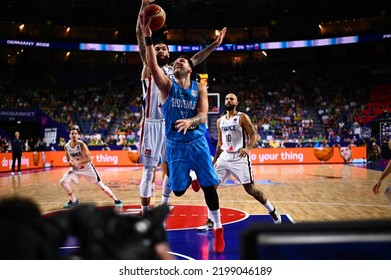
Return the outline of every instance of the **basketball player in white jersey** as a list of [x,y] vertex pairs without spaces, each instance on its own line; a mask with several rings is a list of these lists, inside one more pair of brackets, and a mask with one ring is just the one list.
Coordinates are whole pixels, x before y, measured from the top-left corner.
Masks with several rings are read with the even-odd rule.
[[[231,175],[237,179],[243,186],[246,192],[257,200],[267,209],[275,224],[281,224],[281,217],[278,211],[267,199],[264,193],[255,187],[254,182],[252,167],[250,156],[250,151],[254,146],[257,140],[257,133],[248,115],[242,112],[238,112],[236,108],[238,104],[237,95],[230,93],[225,96],[225,107],[227,114],[217,119],[218,138],[216,154],[213,160],[216,172],[221,182],[225,182]],[[197,228],[201,231],[213,229],[213,223],[209,217],[207,223]]]
[[90,183],[93,183],[99,187],[103,191],[114,201],[115,206],[119,208],[123,206],[122,202],[115,196],[110,188],[103,183],[97,171],[91,161],[91,155],[88,146],[83,141],[79,140],[78,130],[75,128],[71,128],[69,136],[70,138],[69,142],[65,144],[64,148],[68,165],[71,167],[64,175],[60,182],[61,186],[69,197],[69,201],[64,206],[64,208],[70,208],[80,203],[79,201],[73,193],[70,184],[72,180],[77,184],[82,176]]
[[[165,150],[165,124],[160,101],[160,93],[153,79],[149,68],[147,64],[145,43],[143,34],[140,25],[140,20],[138,19],[136,27],[136,32],[139,49],[139,53],[143,63],[143,67],[141,75],[143,94],[143,118],[141,122],[140,153],[140,158],[139,162],[143,164],[143,173],[140,185],[141,208],[143,213],[148,211],[153,190],[153,185],[154,173],[160,160],[164,176],[162,190],[162,198],[161,203],[168,204],[172,190],[168,187],[169,179],[166,173]],[[158,43],[154,45],[158,64],[169,78],[174,80],[173,67],[169,65],[169,47],[164,43]],[[194,66],[199,64],[206,59],[213,50],[221,44],[226,32],[226,28],[222,28],[218,37],[213,43],[193,56],[191,60]],[[193,171],[190,175],[192,179],[191,184],[194,191],[200,191],[200,186]],[[144,7],[155,1],[153,0],[142,0],[140,15]]]

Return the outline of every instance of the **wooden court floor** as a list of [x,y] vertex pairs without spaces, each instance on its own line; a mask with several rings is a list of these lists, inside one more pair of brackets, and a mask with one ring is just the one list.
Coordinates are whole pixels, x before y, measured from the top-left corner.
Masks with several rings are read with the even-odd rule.
[[[372,192],[372,187],[380,175],[380,171],[370,169],[365,166],[354,166],[339,164],[321,164],[317,165],[253,165],[256,186],[260,188],[281,213],[289,215],[295,223],[314,221],[335,221],[391,219],[391,208],[383,194],[375,196]],[[56,168],[43,170],[22,171],[22,175],[12,177],[6,173],[0,174],[0,199],[12,196],[18,196],[30,198],[37,203],[43,213],[61,210],[63,205],[69,199],[59,185],[59,181],[68,168]],[[138,188],[141,177],[142,167],[133,167],[97,168],[102,179],[126,205],[139,205],[140,201]],[[246,194],[242,186],[237,184],[234,180],[230,180],[225,184],[220,185],[218,189],[221,207],[238,209],[251,214],[267,214],[266,209],[250,196]],[[94,203],[98,206],[113,205],[112,201],[101,191],[96,186],[88,184],[83,178],[78,185],[73,185],[73,191],[81,202]],[[172,196],[170,203],[176,205],[205,205],[202,191],[197,193],[189,189],[183,197]],[[155,195],[152,200],[152,204],[160,202],[161,194],[161,170],[157,174]],[[391,185],[391,177],[383,181],[382,190]]]

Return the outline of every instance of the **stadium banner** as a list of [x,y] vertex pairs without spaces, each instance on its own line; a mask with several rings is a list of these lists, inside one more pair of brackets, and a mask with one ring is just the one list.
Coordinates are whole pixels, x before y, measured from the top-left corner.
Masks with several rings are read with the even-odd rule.
[[[345,163],[337,146],[333,148],[256,148],[251,150],[251,158],[254,165],[275,164],[326,164]],[[103,166],[107,167],[126,166],[135,166],[142,165],[137,163],[139,155],[139,152],[135,150],[105,151],[90,151],[93,164],[97,167]],[[47,151],[45,152],[24,152],[22,155],[22,162],[21,169],[24,170],[40,168],[63,167],[67,167],[66,157],[64,151]],[[353,163],[366,163],[366,147],[352,147],[351,150],[353,159]],[[0,153],[1,166],[0,167],[0,172],[10,172],[12,164],[12,153]]]
[[69,138],[69,131],[62,125],[56,121],[51,118],[48,114],[39,109],[22,109],[2,108],[0,111],[0,122],[14,122],[16,121],[27,122],[29,126],[39,129],[40,133],[38,137],[45,138],[46,142],[49,147],[54,149],[58,149],[61,142],[65,142],[65,139]]
[[0,121],[17,121],[17,120],[21,121],[25,121],[34,122],[39,120],[40,114],[40,110],[36,109],[16,109],[2,108],[4,109],[0,109]]

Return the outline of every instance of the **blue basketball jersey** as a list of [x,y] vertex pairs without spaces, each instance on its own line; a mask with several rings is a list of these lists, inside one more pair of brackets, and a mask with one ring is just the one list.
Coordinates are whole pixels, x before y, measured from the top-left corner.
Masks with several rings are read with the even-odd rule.
[[205,135],[206,129],[205,123],[199,124],[196,126],[188,128],[188,129],[185,135],[182,130],[179,134],[177,129],[174,123],[179,119],[188,119],[197,115],[197,107],[199,96],[199,92],[197,82],[191,80],[191,86],[187,89],[182,88],[179,84],[172,80],[172,87],[168,98],[162,107],[165,121],[166,138],[174,142],[187,143]]

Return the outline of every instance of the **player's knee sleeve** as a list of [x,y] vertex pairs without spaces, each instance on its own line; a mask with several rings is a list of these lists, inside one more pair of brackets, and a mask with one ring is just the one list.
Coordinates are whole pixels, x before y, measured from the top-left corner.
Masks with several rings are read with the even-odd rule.
[[146,198],[151,197],[152,193],[152,183],[154,172],[155,167],[144,167],[141,181],[140,186],[140,196]]
[[166,175],[165,175],[163,180],[162,189],[162,195],[168,197],[170,196],[172,191],[171,190],[169,186],[169,177]]
[[218,210],[220,208],[219,205],[219,200],[216,188],[214,186],[206,187],[202,187],[201,185],[202,190],[203,190],[206,203],[210,211]]

